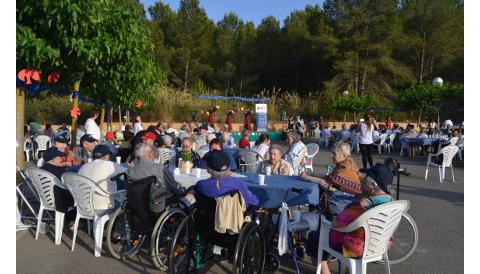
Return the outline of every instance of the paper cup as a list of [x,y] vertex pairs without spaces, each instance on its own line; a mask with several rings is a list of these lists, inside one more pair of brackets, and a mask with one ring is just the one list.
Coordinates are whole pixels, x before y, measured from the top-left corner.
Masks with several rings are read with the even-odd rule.
[[259,174],[259,185],[265,185],[265,175],[263,174]]
[[121,157],[119,156],[116,157],[116,162],[119,164],[121,164]]
[[194,171],[193,172],[196,178],[200,178],[201,176],[201,169],[199,168],[194,168]]
[[271,174],[271,170],[272,170],[271,166],[266,166],[265,169],[265,174],[266,176],[270,176]]
[[88,158],[88,163],[92,162],[92,158]]

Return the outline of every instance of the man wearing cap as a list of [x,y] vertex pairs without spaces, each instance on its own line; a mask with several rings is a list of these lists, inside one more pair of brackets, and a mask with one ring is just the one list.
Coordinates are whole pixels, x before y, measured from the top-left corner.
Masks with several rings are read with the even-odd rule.
[[109,148],[110,154],[110,159],[113,160],[114,160],[117,155],[118,157],[118,150],[116,146],[117,144],[115,138],[115,133],[113,132],[107,132],[105,135],[105,140],[102,144],[107,146]]
[[[110,151],[107,145],[99,144],[93,150],[93,161],[82,166],[78,173],[92,180],[102,189],[109,192],[113,192],[117,191],[117,188],[121,189],[125,186],[117,186],[117,183],[109,179],[121,173],[125,172],[126,168],[115,162],[110,161]],[[108,197],[103,197],[99,195],[95,195],[93,198],[93,202],[95,209],[106,209],[113,205],[113,200]]]
[[208,173],[211,174],[211,178],[198,181],[196,185],[195,190],[209,197],[214,198],[225,195],[237,190],[241,193],[247,205],[247,206],[254,205],[258,205],[259,201],[255,195],[248,190],[246,183],[237,177],[233,177],[229,171],[230,161],[228,156],[224,151],[214,150],[206,154],[204,158],[206,160]]
[[80,139],[80,146],[75,147],[73,151],[75,157],[80,165],[82,165],[86,163],[88,163],[89,159],[92,159],[92,154],[93,150],[97,143],[97,139],[93,138],[91,134],[84,134]]
[[[55,147],[51,147],[46,150],[43,156],[45,162],[41,168],[42,169],[54,175],[60,180],[62,175],[66,172],[67,167],[69,163],[63,162],[62,157],[66,157],[66,154],[60,151]],[[55,204],[56,210],[63,213],[67,213],[69,207],[74,207],[74,201],[72,196],[68,189],[63,189],[55,185],[54,186],[54,192]],[[71,221],[75,219],[75,214],[66,214],[66,220]],[[76,211],[71,212],[75,213]]]
[[68,136],[68,132],[63,132],[65,133],[60,134],[55,137],[54,138],[54,147],[55,147],[61,152],[65,153],[67,155],[64,157],[62,157],[62,163],[71,163],[69,164],[65,164],[63,165],[70,166],[74,166],[78,165],[78,162],[70,148],[68,146],[68,141],[69,143],[70,139]]
[[205,126],[201,126],[199,129],[198,135],[196,135],[195,142],[195,147],[198,148],[202,146],[203,145],[208,145],[207,139],[208,137],[208,128]]

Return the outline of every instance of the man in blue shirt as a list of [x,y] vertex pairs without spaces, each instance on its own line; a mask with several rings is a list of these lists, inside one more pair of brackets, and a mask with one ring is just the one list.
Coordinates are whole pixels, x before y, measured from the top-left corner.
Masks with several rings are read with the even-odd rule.
[[229,171],[230,161],[228,156],[224,151],[214,150],[204,156],[207,165],[208,173],[211,174],[211,178],[198,181],[196,185],[195,190],[211,198],[227,195],[227,194],[237,190],[242,194],[247,206],[254,205],[258,205],[259,201],[255,195],[248,190],[246,183],[237,177],[231,176],[231,172]]

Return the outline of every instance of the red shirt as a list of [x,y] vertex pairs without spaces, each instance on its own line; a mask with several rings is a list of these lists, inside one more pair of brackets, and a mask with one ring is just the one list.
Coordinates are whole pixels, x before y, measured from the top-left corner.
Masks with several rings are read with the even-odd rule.
[[239,142],[239,148],[250,148],[250,144],[247,136],[243,137],[242,137]]

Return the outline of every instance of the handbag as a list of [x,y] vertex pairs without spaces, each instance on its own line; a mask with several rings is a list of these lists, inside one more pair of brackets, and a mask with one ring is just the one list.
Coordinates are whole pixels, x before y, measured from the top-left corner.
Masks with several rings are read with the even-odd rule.
[[332,215],[329,205],[328,199],[328,195],[327,190],[324,190],[321,195],[321,211],[324,216],[326,216],[327,219],[331,219]]

